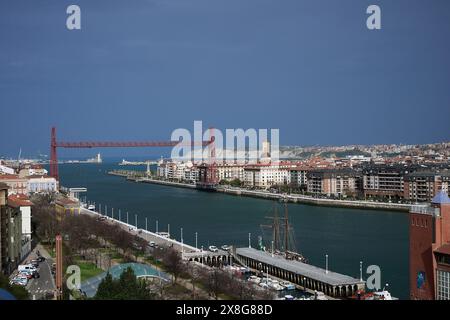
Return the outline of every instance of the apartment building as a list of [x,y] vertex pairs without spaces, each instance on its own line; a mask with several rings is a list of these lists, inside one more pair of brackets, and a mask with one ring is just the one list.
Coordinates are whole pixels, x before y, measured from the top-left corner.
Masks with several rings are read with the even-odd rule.
[[248,165],[244,167],[244,184],[247,186],[259,188],[269,188],[270,186],[288,184],[290,179],[290,173],[289,171],[290,165],[280,164],[256,164],[252,165]]
[[436,172],[428,171],[426,172],[414,172],[406,175],[404,183],[404,198],[416,202],[430,202],[437,193],[441,190],[449,194],[450,171],[442,172]]
[[288,177],[288,184],[291,184],[299,187],[303,186],[307,186],[307,173],[311,170],[307,167],[301,166],[295,166],[288,169],[289,172]]
[[56,179],[52,177],[48,176],[38,176],[33,175],[27,177],[28,181],[28,194],[35,193],[48,193],[57,192],[58,190],[58,183]]
[[0,183],[4,183],[8,186],[9,190],[9,194],[22,194],[26,195],[28,192],[28,179],[19,177],[19,175],[15,174],[0,174]]
[[0,268],[2,272],[8,275],[15,269],[20,261],[22,245],[21,239],[22,235],[21,216],[21,212],[19,209],[9,206],[8,201],[8,187],[5,183],[0,183]]
[[21,218],[21,249],[20,258],[22,259],[31,251],[32,231],[31,223],[32,215],[32,206],[33,204],[26,195],[8,195],[8,206],[20,210]]
[[321,170],[314,170],[308,171],[306,175],[307,183],[307,192],[315,194],[320,194],[330,196],[349,196],[357,194],[358,190],[358,180],[360,177],[358,173],[352,170],[346,169],[323,169]]
[[244,171],[245,165],[241,164],[228,164],[224,163],[226,164],[221,164],[216,166],[218,181],[224,180],[229,181],[236,180],[234,179],[239,179],[240,181],[244,181],[245,177],[245,173]]
[[404,179],[406,174],[410,173],[409,169],[399,166],[374,166],[363,169],[363,183],[364,195],[367,197],[375,197],[400,198],[404,198]]

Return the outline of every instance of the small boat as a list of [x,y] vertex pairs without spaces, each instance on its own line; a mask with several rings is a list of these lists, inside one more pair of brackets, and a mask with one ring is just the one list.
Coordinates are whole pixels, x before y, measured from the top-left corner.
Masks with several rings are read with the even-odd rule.
[[285,287],[286,290],[293,290],[295,289],[295,285],[292,283],[288,281],[281,281],[280,284],[281,285],[284,287]]
[[269,288],[268,284],[265,282],[260,282],[258,285],[261,287],[266,289]]
[[252,277],[251,275],[248,279],[249,282],[254,282],[252,283],[259,284],[261,282],[261,278],[252,275]]
[[284,289],[284,286],[280,285],[279,281],[277,280],[272,280],[274,279],[270,280],[269,280],[268,284],[270,288],[274,289],[275,290],[280,291]]

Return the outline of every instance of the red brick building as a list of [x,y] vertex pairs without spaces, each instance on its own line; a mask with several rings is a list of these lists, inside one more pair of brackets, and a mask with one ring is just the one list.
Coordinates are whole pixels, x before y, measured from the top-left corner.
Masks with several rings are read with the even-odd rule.
[[410,231],[410,299],[430,300],[434,299],[445,300],[450,300],[450,199],[445,191],[440,191],[433,199],[430,206],[415,206],[411,209],[409,225]]

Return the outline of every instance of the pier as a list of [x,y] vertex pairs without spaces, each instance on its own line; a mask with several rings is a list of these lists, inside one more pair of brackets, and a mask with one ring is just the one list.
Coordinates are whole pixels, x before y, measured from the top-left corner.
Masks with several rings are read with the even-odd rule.
[[255,272],[263,272],[278,278],[289,281],[293,283],[300,288],[304,290],[315,290],[323,292],[325,295],[336,298],[346,298],[356,294],[360,290],[365,291],[365,282],[359,279],[327,270],[308,264],[293,260],[287,260],[283,257],[251,248],[235,248],[233,254],[233,256]]

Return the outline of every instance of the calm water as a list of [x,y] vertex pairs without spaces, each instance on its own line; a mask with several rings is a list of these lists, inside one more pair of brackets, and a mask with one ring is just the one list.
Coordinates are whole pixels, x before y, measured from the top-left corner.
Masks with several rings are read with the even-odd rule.
[[[169,223],[171,234],[180,240],[180,230],[182,226],[185,242],[195,246],[195,232],[198,232],[198,240],[199,246],[230,244],[248,246],[248,233],[252,233],[252,242],[256,247],[258,235],[262,235],[260,224],[267,222],[264,218],[270,214],[273,207],[273,201],[213,193],[208,193],[194,190],[139,183],[128,182],[124,178],[107,175],[108,170],[121,168],[113,163],[100,164],[70,164],[60,165],[61,184],[68,187],[85,187],[89,190],[86,195],[88,200],[107,205],[109,209],[113,207],[116,219],[120,208],[122,213],[122,220],[126,220],[124,212],[129,211],[129,221],[134,225],[134,215],[137,214],[139,228],[145,228],[145,216],[148,220],[148,229],[155,231],[155,221],[159,220],[159,231],[166,231]],[[382,275],[382,284],[388,283],[392,294],[400,298],[407,299],[409,290],[408,279],[408,217],[406,213],[383,211],[320,207],[295,204],[289,204],[290,221],[294,228],[297,247],[309,260],[313,264],[325,267],[325,254],[329,254],[329,269],[359,278],[359,261],[363,260],[365,268],[372,264],[380,265]]]

